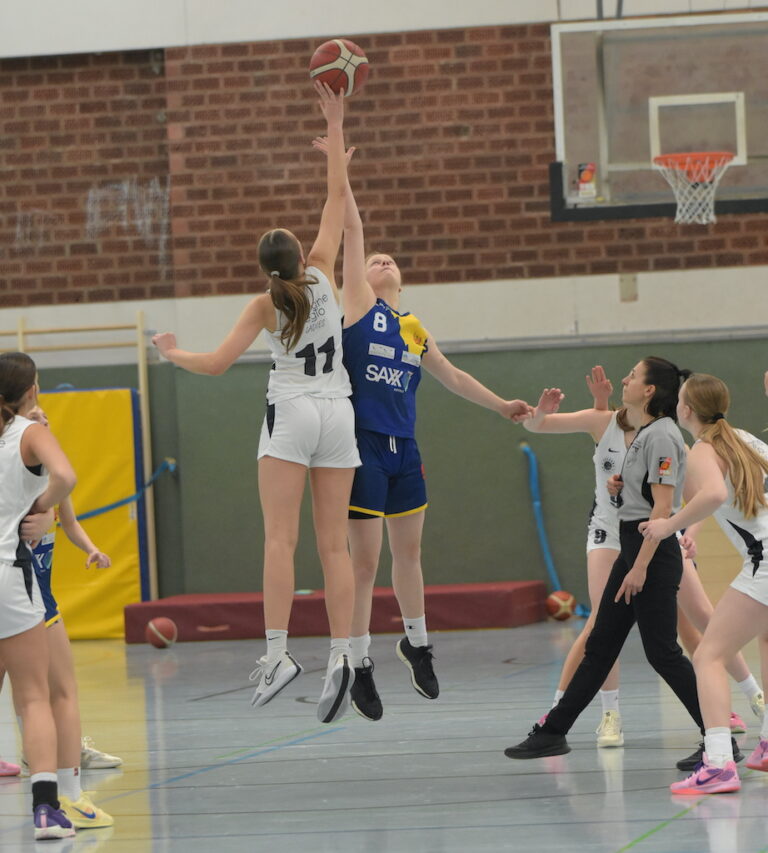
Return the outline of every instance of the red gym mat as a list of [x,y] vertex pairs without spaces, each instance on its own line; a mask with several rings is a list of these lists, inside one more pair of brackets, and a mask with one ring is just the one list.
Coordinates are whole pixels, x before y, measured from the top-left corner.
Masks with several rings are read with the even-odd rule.
[[[145,626],[153,618],[161,616],[172,618],[178,629],[178,641],[206,641],[222,639],[251,639],[264,637],[263,602],[262,593],[213,593],[180,595],[125,606],[125,639],[127,643],[143,643]],[[546,619],[545,603],[546,593],[545,583],[538,581],[523,581],[429,586],[425,588],[427,621],[430,631],[443,630],[517,627]],[[328,626],[323,591],[295,595],[290,624],[290,635],[295,636],[328,635]],[[402,620],[392,588],[375,588],[371,627],[371,633],[402,633]]]

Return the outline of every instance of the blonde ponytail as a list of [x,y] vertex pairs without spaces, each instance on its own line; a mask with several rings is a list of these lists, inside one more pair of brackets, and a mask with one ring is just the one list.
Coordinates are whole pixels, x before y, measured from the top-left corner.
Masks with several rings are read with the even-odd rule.
[[768,460],[742,440],[725,418],[730,402],[727,386],[718,378],[705,374],[693,374],[683,385],[683,399],[704,425],[699,435],[699,440],[709,443],[726,465],[728,476],[733,487],[736,505],[746,518],[754,518],[761,510],[766,508],[765,481],[768,474]]

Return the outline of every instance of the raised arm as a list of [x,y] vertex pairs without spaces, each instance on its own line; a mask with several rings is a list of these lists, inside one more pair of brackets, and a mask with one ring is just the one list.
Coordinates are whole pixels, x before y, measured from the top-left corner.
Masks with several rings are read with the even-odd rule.
[[261,331],[275,321],[274,308],[268,295],[262,294],[251,301],[245,308],[230,332],[217,349],[213,352],[195,353],[178,348],[175,335],[169,332],[154,335],[152,341],[163,357],[175,364],[191,372],[206,375],[219,375],[225,372],[240,355],[247,350]]
[[[344,214],[343,286],[344,326],[348,327],[359,321],[369,311],[376,301],[375,295],[367,280],[365,262],[363,223],[348,178],[347,179]],[[319,137],[312,141],[313,147],[327,155],[329,141],[324,137]],[[355,150],[351,147],[346,154],[346,163],[348,168]]]
[[546,388],[542,393],[532,418],[523,422],[524,427],[531,432],[554,434],[589,433],[597,443],[604,432],[612,416],[612,412],[590,409],[567,413],[558,413],[559,404],[564,397],[559,388]]
[[35,501],[32,511],[36,513],[45,512],[63,501],[75,486],[77,478],[72,466],[51,431],[40,424],[33,424],[24,431],[21,442],[21,452],[24,463],[29,466],[43,465],[49,474],[49,484],[45,491]]
[[323,210],[317,236],[307,258],[307,264],[318,267],[334,283],[334,268],[342,236],[347,180],[343,132],[344,100],[343,94],[334,94],[327,85],[317,82],[315,86],[320,102],[320,106],[327,123],[327,197]]
[[440,350],[433,338],[428,335],[430,343],[428,348],[422,357],[422,365],[445,387],[453,393],[473,403],[495,411],[503,417],[520,423],[532,415],[534,409],[522,400],[504,400],[469,374],[453,365]]

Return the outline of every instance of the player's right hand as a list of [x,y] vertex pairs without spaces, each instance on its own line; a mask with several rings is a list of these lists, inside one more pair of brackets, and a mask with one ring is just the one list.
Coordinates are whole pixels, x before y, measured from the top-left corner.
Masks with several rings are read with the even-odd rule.
[[318,95],[321,109],[326,120],[329,125],[334,123],[343,124],[344,110],[344,93],[335,94],[327,84],[317,80],[314,85],[316,91]]
[[168,332],[162,333],[156,334],[152,337],[152,342],[162,355],[167,357],[167,353],[172,349],[176,349],[177,345],[175,334]]
[[[323,153],[327,156],[328,148],[327,137],[323,136],[317,136],[312,141],[312,146]],[[346,150],[346,164],[348,168],[355,151],[357,149],[353,146]]]
[[611,496],[615,496],[619,494],[623,487],[623,481],[621,475],[615,474],[608,479],[606,484],[608,492]]
[[542,393],[537,404],[537,414],[551,414],[556,413],[559,409],[560,402],[564,399],[564,395],[559,388],[545,388]]

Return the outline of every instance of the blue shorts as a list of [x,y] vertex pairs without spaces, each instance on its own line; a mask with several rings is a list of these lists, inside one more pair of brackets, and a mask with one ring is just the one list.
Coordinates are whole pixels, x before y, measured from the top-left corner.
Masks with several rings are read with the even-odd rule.
[[52,541],[49,548],[41,544],[33,550],[33,564],[45,611],[44,620],[46,627],[54,624],[62,618],[59,612],[57,603],[51,589],[51,575],[53,551]]
[[415,439],[397,437],[359,428],[356,432],[358,449],[363,463],[355,472],[350,501],[350,518],[393,517],[408,515],[423,511],[427,506],[426,487],[424,469]]

